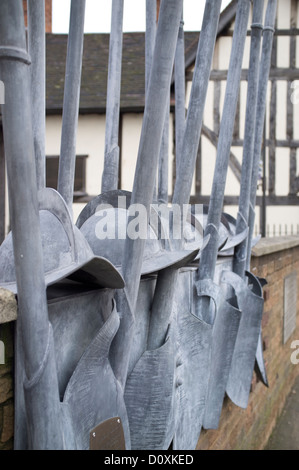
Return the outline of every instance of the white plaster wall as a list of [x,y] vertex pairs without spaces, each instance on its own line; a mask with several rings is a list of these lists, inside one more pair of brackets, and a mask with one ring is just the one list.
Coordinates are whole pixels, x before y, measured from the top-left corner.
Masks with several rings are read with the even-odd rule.
[[122,131],[122,158],[121,181],[121,187],[125,190],[132,191],[134,178],[135,168],[138,152],[139,142],[141,133],[143,114],[132,113],[127,115],[123,120]]
[[[101,192],[101,179],[102,175],[104,158],[105,120],[105,116],[99,115],[80,115],[78,120],[76,153],[89,155],[86,162],[86,189],[88,194],[95,196]],[[46,155],[60,155],[60,149],[62,118],[58,116],[48,116],[46,122]],[[73,218],[75,222],[85,204],[79,203],[73,204]]]
[[[132,191],[135,173],[135,169],[138,153],[143,118],[143,114],[131,113],[123,116],[121,152],[122,167],[121,170],[121,187],[125,190]],[[174,133],[172,115],[170,115],[169,122],[169,138],[168,145],[169,150],[168,183],[169,193],[172,193],[172,182],[173,160],[173,131]]]

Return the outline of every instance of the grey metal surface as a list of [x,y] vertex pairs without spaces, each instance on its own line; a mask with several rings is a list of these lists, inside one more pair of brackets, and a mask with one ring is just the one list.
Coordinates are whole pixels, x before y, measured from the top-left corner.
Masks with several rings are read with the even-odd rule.
[[241,316],[240,308],[239,310],[236,297],[226,299],[220,285],[219,289],[218,298],[213,301],[216,303],[216,315],[213,327],[212,336],[211,363],[209,373],[209,380],[203,422],[204,429],[217,429],[218,427],[229,374]]
[[264,357],[263,350],[264,352],[262,334],[262,329],[260,329],[260,333],[258,339],[255,363],[255,370],[259,378],[263,383],[266,387],[269,387],[269,383],[267,375],[266,367]]
[[241,244],[247,239],[248,233],[248,228],[247,223],[242,215],[238,215],[239,222],[238,223],[238,230],[237,227],[237,220],[233,217],[226,213],[221,214],[227,221],[229,226],[228,237],[225,243],[219,251],[219,256],[229,256],[234,255],[235,251],[238,247]]
[[[38,192],[39,206],[39,218],[43,258],[43,272],[46,285],[50,285],[66,277],[71,277],[79,281],[96,284],[102,287],[120,288],[124,287],[124,281],[120,273],[107,258],[94,255],[88,243],[78,228],[72,222],[67,206],[58,192],[50,188],[44,188]],[[14,292],[19,292],[16,282],[15,258],[13,253],[12,234],[10,232],[0,247],[0,285]]]
[[109,302],[107,306],[106,317],[102,325],[99,329],[94,330],[95,336],[87,347],[80,359],[68,382],[63,396],[62,407],[66,418],[65,425],[69,434],[69,439],[66,443],[67,447],[73,448],[85,450],[89,448],[89,432],[95,427],[109,418],[120,417],[123,427],[126,445],[126,449],[130,449],[130,434],[126,409],[123,397],[123,391],[119,383],[116,379],[110,364],[109,357],[110,346],[119,326],[119,317],[114,303]]
[[[258,89],[258,96],[255,129],[254,156],[251,179],[250,199],[249,220],[249,229],[246,264],[246,269],[250,270],[251,248],[251,243],[253,235],[255,216],[256,190],[258,178],[258,173],[259,163],[261,156],[261,149],[263,137],[265,113],[266,113],[266,99],[268,84],[268,80],[271,63],[272,47],[277,7],[277,0],[268,0],[265,18],[263,34],[263,43],[262,47]],[[264,360],[261,348],[262,342],[262,331],[260,331],[256,361],[257,371],[266,386],[268,385]]]
[[168,177],[169,167],[168,163],[169,159],[169,129],[170,97],[170,91],[169,89],[167,108],[163,130],[162,140],[160,150],[159,156],[158,171],[158,181],[157,202],[168,204]]
[[104,167],[102,177],[102,192],[110,190],[117,189],[118,185],[119,169],[119,148],[118,144],[119,126],[120,96],[122,56],[122,40],[123,12],[124,4],[123,0],[112,0],[111,23],[109,46],[109,57],[107,87],[107,100],[106,107],[105,136]]
[[[239,87],[241,67],[246,35],[250,3],[239,1],[232,47],[229,72],[226,91],[226,97],[224,105],[223,118],[221,125],[212,192],[208,215],[207,225],[204,233],[211,236],[209,243],[201,254],[199,268],[199,283],[213,278],[215,274],[216,260],[218,254],[219,232],[222,204],[228,163],[227,159],[231,142],[233,124],[237,99],[237,92]],[[220,390],[220,396],[211,394],[214,390],[212,379],[209,388],[209,373],[202,377],[201,385],[202,389],[202,415],[195,428],[199,425],[198,433],[203,422],[205,406],[207,397],[209,398],[209,405],[212,410],[212,416],[206,416],[206,426],[217,424],[220,414],[231,356],[235,341],[237,328],[235,327],[231,340],[222,353],[221,361],[215,350],[215,341],[213,350],[212,327],[213,323],[215,338],[223,344],[223,325],[219,327],[222,311],[228,314],[232,314],[231,306],[222,305],[218,307],[218,312],[211,314],[211,293],[197,291],[198,296],[195,306],[195,316],[211,327],[211,336],[208,349],[209,353],[201,365],[205,364],[205,368],[219,374],[215,379]],[[231,325],[231,320],[226,318],[225,323],[228,329]],[[217,324],[215,318],[219,312]]]
[[[177,312],[178,340],[182,348],[182,358],[177,358],[179,363],[188,361],[188,367],[182,368],[182,385],[178,390],[179,401],[175,409],[175,425],[173,437],[173,449],[194,449],[200,434],[204,407],[204,399],[207,389],[208,377],[205,372],[209,366],[212,325],[205,322],[190,312],[186,306],[181,305],[180,298]],[[177,169],[177,174],[172,203],[180,205],[181,209],[189,201],[198,148],[204,108],[207,92],[213,53],[215,45],[221,2],[207,0],[205,7],[200,37],[198,44],[197,53],[191,91],[190,99],[180,154]],[[177,294],[178,273],[172,274],[171,271],[168,275],[169,279],[161,279],[165,286],[171,287],[173,296]]]
[[126,382],[125,397],[129,419],[132,443],[132,449],[153,450],[167,449],[172,439],[172,435],[170,431],[173,426],[173,402],[175,345],[174,340],[175,330],[171,325],[166,335],[165,342],[159,348],[145,351],[138,361]]
[[[175,305],[177,316],[177,346],[176,351],[177,379],[177,394],[174,411],[175,415],[175,424],[172,448],[175,450],[195,449],[199,438],[202,426],[206,401],[210,364],[212,340],[212,325],[208,324],[197,317],[194,313],[194,309],[192,292],[194,271],[190,271],[186,270],[183,274],[180,274],[178,284],[179,288],[176,291]],[[199,301],[196,295],[194,301]]]
[[63,420],[61,419],[60,404],[57,395],[57,380],[56,373],[55,352],[52,329],[50,323],[48,325],[48,337],[43,345],[45,349],[43,357],[38,370],[28,379],[26,374],[23,382],[26,413],[26,425],[29,435],[29,448],[33,450],[62,450],[64,447],[64,437]]
[[[80,288],[73,283],[63,282],[50,288],[48,292],[48,307],[55,358],[57,365],[61,412],[63,417],[63,448],[71,450],[85,450],[89,448],[89,433],[95,426],[99,435],[101,429],[101,425],[107,418],[116,417],[121,420],[121,427],[124,437],[126,449],[130,449],[130,435],[126,410],[123,399],[123,394],[111,368],[108,357],[110,345],[119,325],[119,318],[113,300],[113,291],[109,289],[98,289],[88,290],[85,285]],[[26,435],[26,424],[22,423],[21,418],[25,419],[24,410],[24,399],[22,395],[23,388],[21,385],[18,389],[18,434],[19,448],[30,448],[30,435]],[[44,381],[42,368],[40,375],[33,384],[29,384],[21,367],[18,375],[24,379],[25,401],[32,400],[31,395],[36,398],[42,407],[43,400],[38,395],[38,389],[43,387],[39,384]],[[37,429],[33,428],[34,433],[40,432],[42,436],[46,435],[47,429]],[[115,423],[116,428],[120,427],[120,423]],[[23,358],[19,356],[20,366]],[[30,390],[29,399],[27,397]]]
[[[182,160],[178,173],[172,202],[181,206],[189,201],[192,177],[194,170],[201,124],[210,71],[211,63],[215,42],[221,2],[213,2],[207,1],[203,23],[201,38],[198,48],[197,58],[186,125],[184,129],[184,139],[182,145]],[[183,449],[185,445],[192,446],[187,448],[194,448],[199,437],[200,427],[199,423],[202,418],[202,398],[207,382],[204,378],[204,371],[206,367],[209,353],[209,341],[199,339],[204,336],[202,322],[188,314],[183,319],[184,309],[177,318],[179,341],[183,343],[192,335],[196,335],[197,351],[193,356],[193,363],[189,353],[188,362],[190,370],[195,367],[196,384],[192,382],[193,375],[185,369],[185,392],[184,397],[180,402],[181,406],[177,416],[167,413],[168,419],[163,422],[164,435],[174,436],[173,446]],[[180,290],[178,286],[179,272],[173,268],[159,272],[153,301],[151,322],[149,328],[148,345],[150,349],[160,348],[173,314],[175,294]],[[161,426],[159,416],[165,408],[164,401],[158,407],[156,403],[156,422]],[[185,443],[186,436],[182,437],[187,425],[194,429],[194,433],[190,433],[189,442]],[[173,385],[173,397],[182,395],[179,386]],[[176,249],[181,249],[183,241],[171,240]],[[178,385],[175,379],[175,368],[168,372],[173,378],[173,382]],[[146,434],[154,440],[153,430]],[[197,391],[195,401],[193,401],[193,391]],[[192,421],[185,420],[186,416],[190,419],[192,414]],[[161,376],[161,387],[163,387],[163,380]],[[175,429],[171,430],[174,421]],[[211,329],[211,325],[207,325],[207,329]]]
[[[154,50],[156,33],[157,25],[158,12],[157,5],[157,0],[146,0],[145,4],[146,6],[146,17],[145,40],[145,102],[147,99],[147,91],[149,80],[152,63]],[[157,181],[158,173],[156,174],[153,192],[153,202],[157,201]]]
[[[258,376],[263,383],[266,387],[269,387],[269,384],[267,375],[266,366],[263,353],[264,349],[263,345],[262,330],[262,326],[261,324],[260,332],[258,340],[257,350],[256,355],[255,370]],[[261,285],[262,290],[267,283],[267,282],[265,278],[260,278],[259,276],[258,280]]]
[[[221,214],[220,224],[218,232],[219,234],[218,249],[219,254],[227,243],[229,239],[234,239],[234,233],[228,221],[225,213]],[[209,206],[204,204],[202,207],[202,212],[196,215],[196,206],[191,204],[191,223],[195,228],[198,223],[198,230],[202,225],[202,236],[204,236],[204,230],[206,227],[207,223]],[[231,253],[228,255],[231,256]]]
[[28,10],[28,52],[32,60],[31,69],[31,92],[32,114],[32,120],[34,141],[35,159],[37,185],[38,189],[45,187],[46,177],[45,133],[46,121],[46,112],[45,108],[46,100],[46,53],[45,48],[46,44],[45,25],[45,0],[27,0]]
[[[174,58],[176,40],[182,8],[182,1],[171,1],[165,2],[164,0],[161,4],[152,64],[147,94],[148,98],[146,104],[140,141],[131,202],[142,204],[148,209],[153,197],[153,189],[157,167],[158,159],[167,104],[167,99],[170,86],[171,75]],[[124,275],[133,307],[136,302],[137,288],[139,282],[144,244],[144,240],[139,239],[134,241],[127,238],[123,264],[124,270]]]
[[[276,15],[276,2],[268,2],[266,13],[262,51],[261,56],[260,54],[262,35],[262,24],[264,1],[260,0],[255,0],[253,7],[253,22],[252,27],[250,61],[248,81],[247,109],[246,113],[243,160],[242,167],[239,212],[237,228],[239,232],[239,219],[242,214],[249,226],[249,233],[247,238],[236,248],[234,266],[234,271],[244,278],[245,274],[245,269],[249,270],[251,254],[254,221],[255,213],[254,213],[258,172],[262,141],[266,101],[266,93],[270,67],[270,61],[272,46],[272,40],[274,23]],[[262,332],[260,328],[256,361],[256,366],[265,385],[268,385],[261,346],[262,342]],[[260,318],[260,312],[255,314]],[[266,30],[270,27],[269,31]]]
[[[95,255],[102,256],[107,253],[109,259],[118,269],[121,274],[125,268],[121,264],[125,249],[126,242],[124,237],[116,236],[115,238],[111,237],[100,238],[97,231],[97,226],[100,222],[100,218],[104,216],[108,227],[116,227],[115,234],[126,234],[127,221],[129,218],[129,212],[125,209],[121,209],[108,208],[97,212],[84,222],[80,229],[81,232],[87,240]],[[141,275],[147,275],[169,267],[180,267],[193,259],[197,254],[200,246],[199,242],[196,248],[176,250],[174,249],[167,249],[155,230],[154,225],[148,225],[148,230],[143,255],[141,270]]]
[[191,92],[186,121],[184,136],[182,144],[182,151],[181,162],[178,169],[172,202],[178,204],[188,204],[191,191],[192,182],[197,154],[205,102],[211,67],[213,53],[215,45],[218,24],[221,5],[221,1],[217,0],[212,1],[207,0],[206,3],[201,33],[198,45],[195,67],[192,84]]
[[55,344],[57,370],[60,396],[61,400],[62,399],[68,383],[73,373],[80,358],[95,336],[95,332],[100,329],[110,313],[113,302],[114,291],[110,289],[88,289],[87,286],[77,286],[75,282],[67,284],[62,281],[55,286],[48,289],[48,305],[49,319],[52,325]]
[[100,194],[87,203],[82,210],[79,215],[75,224],[79,228],[81,228],[82,224],[98,211],[101,207],[105,206],[110,207],[128,209],[130,205],[131,197],[131,192],[123,190],[112,190]]
[[277,0],[268,0],[264,24],[262,49],[261,53],[258,90],[257,106],[255,128],[254,155],[251,180],[250,201],[251,208],[249,220],[249,238],[246,270],[250,270],[250,257],[251,253],[250,242],[253,236],[256,196],[256,192],[258,177],[258,171],[261,152],[261,148],[263,136],[264,123],[266,108],[266,100],[267,96],[268,80],[271,63],[272,48],[277,6]]
[[[167,104],[167,97],[169,92],[172,68],[174,59],[176,41],[183,2],[170,0],[161,4],[150,76],[147,91],[147,98],[138,154],[131,200],[131,204],[140,203],[148,210],[153,198],[153,191],[164,122]],[[114,340],[114,364],[118,364],[116,375],[123,387],[126,381],[132,340],[132,317],[134,320],[145,241],[141,239],[132,240],[127,236],[122,263],[124,277],[126,285],[125,291],[126,297],[121,309],[122,315],[119,331]]]
[[16,278],[18,289],[18,303],[24,351],[24,364],[28,381],[31,385],[38,377],[43,363],[47,362],[43,375],[43,384],[27,391],[27,418],[31,425],[33,449],[62,448],[62,434],[59,409],[59,401],[55,363],[53,359],[52,337],[49,327],[43,266],[43,258],[39,222],[37,192],[32,125],[29,58],[27,53],[23,9],[21,0],[12,1],[0,1],[0,71],[1,79],[5,84],[5,104],[2,108],[3,129],[8,180],[9,200],[14,255],[16,264]]
[[[215,168],[211,193],[207,225],[205,234],[211,233],[211,238],[208,245],[201,255],[201,261],[199,267],[199,271],[200,279],[213,279],[218,249],[218,233],[221,216],[229,157],[232,138],[234,121],[238,97],[242,64],[250,7],[250,0],[239,0],[238,4],[232,45],[225,97],[218,144]],[[205,304],[208,302],[204,301],[199,304],[199,309],[201,304]]]
[[[222,212],[224,192],[250,6],[250,0],[239,0],[238,5],[210,205],[201,218],[191,211],[185,224],[191,232],[194,227],[201,235],[200,246],[192,246],[182,240],[162,240],[158,224],[165,230],[163,218],[145,226],[154,239],[130,238],[101,240],[97,232],[98,223],[104,215],[103,204],[110,205],[104,212],[116,220],[123,233],[134,216],[129,205],[142,204],[150,216],[150,205],[155,199],[156,178],[158,173],[158,201],[168,201],[168,124],[170,84],[175,57],[178,108],[177,147],[177,178],[172,202],[181,207],[189,201],[221,5],[221,1],[207,0],[198,47],[187,119],[184,115],[182,0],[162,0],[157,29],[155,23],[156,1],[147,2],[146,59],[146,103],[132,193],[114,190],[102,193],[86,206],[74,226],[71,213],[75,162],[75,149],[82,59],[85,0],[72,1],[67,59],[58,192],[44,188],[43,125],[34,112],[35,134],[41,145],[35,153],[38,168],[35,174],[31,105],[35,98],[42,116],[43,86],[34,97],[30,96],[30,79],[42,81],[44,45],[42,39],[37,50],[37,38],[44,36],[43,25],[32,26],[37,19],[36,0],[30,0],[29,38],[32,54],[41,60],[31,78],[27,67],[31,60],[26,51],[22,2],[0,1],[0,78],[9,84],[3,120],[8,167],[12,231],[0,248],[0,281],[17,293],[21,316],[18,320],[16,339],[16,448],[111,449],[117,448],[155,450],[191,450],[196,448],[202,427],[209,429],[218,427],[225,391],[237,406],[247,407],[253,368],[257,367],[264,383],[268,384],[261,344],[261,321],[263,309],[262,281],[245,270],[247,245],[252,246],[252,232],[248,237],[247,221],[251,227],[255,201],[249,198],[249,191],[256,182],[251,163],[253,150],[258,152],[260,129],[255,124],[263,112],[276,1],[269,0],[266,16],[259,85],[257,81],[263,0],[254,0],[244,157],[238,220]],[[109,62],[105,165],[102,182],[104,190],[118,187],[118,129],[123,0],[113,0]],[[20,200],[24,201],[25,212],[17,209]],[[22,159],[25,143],[28,159]],[[235,264],[232,268],[232,257],[235,253]]]
[[234,286],[242,314],[235,347],[228,381],[226,391],[231,400],[238,406],[246,409],[248,402],[253,371],[254,367],[263,310],[263,303],[262,288],[257,278],[250,273],[246,272],[246,276],[248,279],[248,284],[239,276],[233,272],[224,271],[222,275],[222,280],[231,284]]
[[182,151],[182,145],[185,127],[186,114],[185,103],[185,51],[184,32],[184,28],[183,13],[182,16],[179,31],[176,49],[175,62],[175,130],[176,152],[176,161],[177,171],[178,173],[180,155]]
[[156,33],[157,5],[157,0],[146,0],[146,20],[145,43],[145,89],[147,90],[148,85],[149,81],[151,67],[152,65],[152,61],[154,50],[155,41]]
[[66,65],[62,123],[60,154],[58,177],[58,191],[64,199],[72,214],[73,195],[75,172],[76,150],[76,141],[78,120],[81,76],[84,35],[85,0],[72,0],[71,5],[69,29]]
[[[251,181],[251,177],[253,169],[255,131],[258,91],[258,83],[260,60],[260,47],[262,38],[263,22],[263,14],[264,0],[255,0],[253,3],[253,13],[251,28],[250,59],[249,63],[248,82],[246,109],[242,165],[240,189],[239,209],[236,226],[236,234],[243,230],[244,222],[248,225],[249,216]],[[234,271],[244,279],[245,274],[248,237],[245,237],[243,241],[239,243],[235,250],[234,265]]]
[[140,358],[148,349],[148,342],[149,328],[151,320],[151,309],[155,290],[157,275],[150,276],[141,278],[138,294],[136,309],[136,314],[134,326],[134,333],[132,341],[129,363],[128,370],[128,375],[130,375]]

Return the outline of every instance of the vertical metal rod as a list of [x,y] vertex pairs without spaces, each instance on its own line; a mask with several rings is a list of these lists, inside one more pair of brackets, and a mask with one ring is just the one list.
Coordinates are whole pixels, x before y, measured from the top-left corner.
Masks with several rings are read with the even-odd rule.
[[182,153],[177,174],[172,203],[181,205],[188,204],[190,196],[201,130],[205,101],[209,79],[213,54],[217,32],[221,2],[220,0],[207,0],[204,14],[203,23],[199,40],[196,60],[189,105],[186,120],[184,136],[182,144]]
[[155,41],[156,33],[156,27],[157,7],[156,0],[146,0],[146,20],[145,43],[145,89],[147,93],[148,85],[154,50]]
[[158,171],[158,202],[168,204],[168,176],[169,144],[169,123],[170,101],[170,91],[169,89],[168,98],[167,108],[163,130],[162,140],[160,149]]
[[122,57],[123,33],[123,12],[124,4],[123,0],[112,0],[111,25],[109,48],[109,58],[108,71],[107,92],[106,119],[105,141],[104,164],[104,168],[102,178],[102,192],[110,190],[114,190],[118,188],[119,163],[119,148],[118,144],[119,126],[120,102],[121,77]]
[[263,166],[262,183],[262,197],[261,216],[262,220],[261,229],[261,236],[264,237],[266,236],[266,113],[265,116],[263,134],[262,155]]
[[[0,76],[5,85],[5,98],[6,104],[2,106],[4,140],[7,168],[10,212],[17,287],[19,316],[18,320],[21,324],[24,353],[24,364],[28,382],[35,381],[33,393],[37,393],[40,400],[32,400],[27,409],[27,417],[32,423],[32,445],[34,449],[47,448],[58,449],[63,447],[63,441],[60,429],[60,414],[57,375],[53,356],[47,356],[48,348],[51,344],[51,337],[48,318],[46,290],[44,277],[42,245],[40,232],[32,123],[30,73],[30,59],[27,53],[22,0],[0,0]],[[48,382],[47,390],[40,390],[39,385],[40,374]],[[45,362],[54,368],[44,368]]]
[[184,27],[183,14],[182,16],[178,37],[175,60],[175,120],[176,164],[177,169],[176,173],[178,173],[179,162],[182,149],[182,144],[184,133],[186,116],[185,115],[185,55],[184,32]]
[[[166,113],[167,111],[168,97],[175,50],[176,40],[182,8],[182,0],[163,0],[161,4],[153,58],[147,94],[147,99],[143,122],[131,200],[131,204],[142,204],[146,209],[149,216],[149,209],[153,194],[153,188]],[[127,237],[123,263],[124,271],[124,276],[133,306],[136,302],[141,268],[143,248],[145,240],[139,239],[133,240]]]
[[58,181],[58,191],[64,199],[71,213],[72,213],[73,196],[76,156],[76,142],[78,119],[81,78],[83,48],[84,32],[85,0],[72,0],[71,5],[69,32],[66,63],[65,83],[63,107],[62,127]]
[[[151,68],[154,50],[156,33],[157,25],[157,0],[146,0],[146,19],[145,42],[145,103],[147,98],[147,91]],[[153,202],[157,202],[157,184],[156,175],[154,186],[153,198]]]
[[[205,231],[205,235],[210,234],[210,239],[208,245],[202,252],[199,267],[199,279],[213,279],[214,276],[218,250],[219,229],[224,197],[224,193],[234,126],[235,117],[238,98],[244,49],[247,32],[247,28],[250,9],[250,0],[239,0],[237,10],[227,81],[224,105],[219,137],[213,182],[208,215],[207,225]],[[201,302],[197,304],[199,316],[206,315],[206,321],[213,323],[209,310],[210,299],[203,297]]]
[[34,142],[37,180],[37,185],[38,189],[45,187],[46,181],[46,167],[45,144],[45,129],[46,125],[45,112],[46,63],[45,42],[45,0],[27,0],[28,10],[28,51],[31,57],[32,62],[31,67],[31,90],[32,112],[32,118]]
[[[150,211],[150,205],[153,199],[153,191],[163,130],[167,108],[168,97],[174,60],[176,42],[182,9],[183,0],[163,0],[161,4],[152,64],[147,92],[147,97],[140,140],[132,194],[131,199],[131,204],[142,204],[146,210],[148,219]],[[141,238],[133,239],[127,236],[122,264],[127,296],[132,312],[135,312],[145,240]],[[129,331],[130,326],[129,312],[123,311],[118,336],[120,340],[115,349],[116,375],[123,386],[126,380],[132,335]],[[127,336],[128,336],[125,354],[123,350],[122,338]]]
[[258,176],[258,170],[260,158],[265,116],[267,92],[268,80],[271,63],[272,46],[277,6],[277,0],[268,0],[265,19],[265,24],[263,32],[263,41],[260,67],[258,91],[258,100],[255,132],[254,155],[251,180],[250,205],[248,243],[246,267],[248,271],[250,267],[251,251],[251,242],[253,234],[255,216],[256,192]]
[[0,193],[0,244],[2,243],[5,237],[6,230],[5,223],[6,195],[6,173],[5,162],[4,147],[2,127],[1,125],[0,138],[0,183],[1,181]]
[[[192,181],[195,165],[205,103],[208,86],[213,55],[216,40],[221,4],[221,0],[206,0],[206,3],[202,27],[198,45],[197,54],[190,98],[182,145],[182,150],[179,168],[175,185],[173,200],[173,204],[180,204],[181,207],[189,202]],[[178,270],[171,269],[167,269],[158,273],[158,277],[152,307],[151,323],[148,338],[148,348],[153,349],[161,346],[165,336],[165,329],[168,325],[172,309],[174,296],[178,278]],[[177,247],[182,247],[182,240],[177,240]]]
[[[254,0],[253,5],[253,15],[251,29],[251,37],[250,56],[248,78],[247,101],[246,110],[244,142],[240,189],[239,210],[236,225],[236,233],[240,233],[244,228],[244,223],[248,224],[250,199],[251,179],[253,160],[255,123],[256,119],[257,100],[261,42],[263,26],[263,14],[264,0]],[[235,249],[233,269],[240,277],[245,278],[245,271],[247,251],[247,236],[244,241],[239,244]]]

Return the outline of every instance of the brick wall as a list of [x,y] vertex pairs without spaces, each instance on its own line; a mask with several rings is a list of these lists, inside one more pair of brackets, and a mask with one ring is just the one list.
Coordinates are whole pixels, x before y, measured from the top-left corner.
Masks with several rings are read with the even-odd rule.
[[13,348],[14,326],[14,322],[9,322],[11,323],[0,324],[0,341],[2,341],[5,346],[5,364],[0,364],[0,450],[9,450],[13,448],[14,420],[13,384]]
[[[266,363],[269,385],[267,389],[254,373],[251,392],[248,406],[246,410],[238,408],[226,396],[218,430],[202,430],[197,449],[221,450],[238,449],[263,449],[281,412],[287,396],[290,391],[295,379],[299,374],[299,366],[291,363],[290,356],[293,351],[290,346],[293,340],[299,339],[299,318],[297,314],[297,328],[287,342],[283,345],[284,278],[293,272],[297,272],[297,290],[299,294],[299,237],[282,237],[262,240],[253,251],[251,271],[258,276],[267,278],[268,284],[264,287],[265,299],[263,321],[263,327],[264,355]],[[0,339],[5,345],[5,364],[0,366],[0,450],[13,449],[13,340],[14,320],[0,325]],[[297,298],[297,313],[299,309],[299,304]]]
[[[45,0],[45,27],[46,33],[51,33],[52,31],[52,0]],[[23,5],[25,21],[25,25],[27,28],[27,0],[23,0]]]

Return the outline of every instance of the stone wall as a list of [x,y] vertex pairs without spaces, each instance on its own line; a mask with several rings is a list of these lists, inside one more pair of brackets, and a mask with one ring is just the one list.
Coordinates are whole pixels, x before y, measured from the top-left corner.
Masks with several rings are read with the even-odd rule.
[[11,323],[0,324],[0,340],[4,346],[4,362],[2,353],[0,357],[0,434],[0,450],[9,450],[13,449],[14,419],[14,415],[13,386],[14,382],[13,378],[14,374],[13,361],[14,353],[13,355],[14,322],[9,322]]
[[[299,375],[299,364],[291,363],[291,354],[295,352],[291,347],[293,341],[299,340],[299,316],[297,315],[297,324],[296,329],[284,344],[283,338],[284,320],[284,306],[285,278],[292,273],[297,274],[297,290],[299,294],[299,237],[280,237],[261,240],[253,251],[251,271],[257,276],[266,278],[268,283],[264,288],[264,296],[265,300],[262,327],[264,354],[269,384],[269,389],[261,382],[254,371],[248,407],[244,410],[236,406],[226,397],[224,403],[219,428],[215,430],[202,430],[197,449],[221,450],[246,449],[263,449],[279,416],[296,377]],[[0,450],[13,449],[13,347],[14,330],[16,314],[16,304],[10,295],[6,296],[0,289],[0,341],[5,347],[5,364],[0,364]],[[298,314],[299,305],[297,296],[295,300]]]

